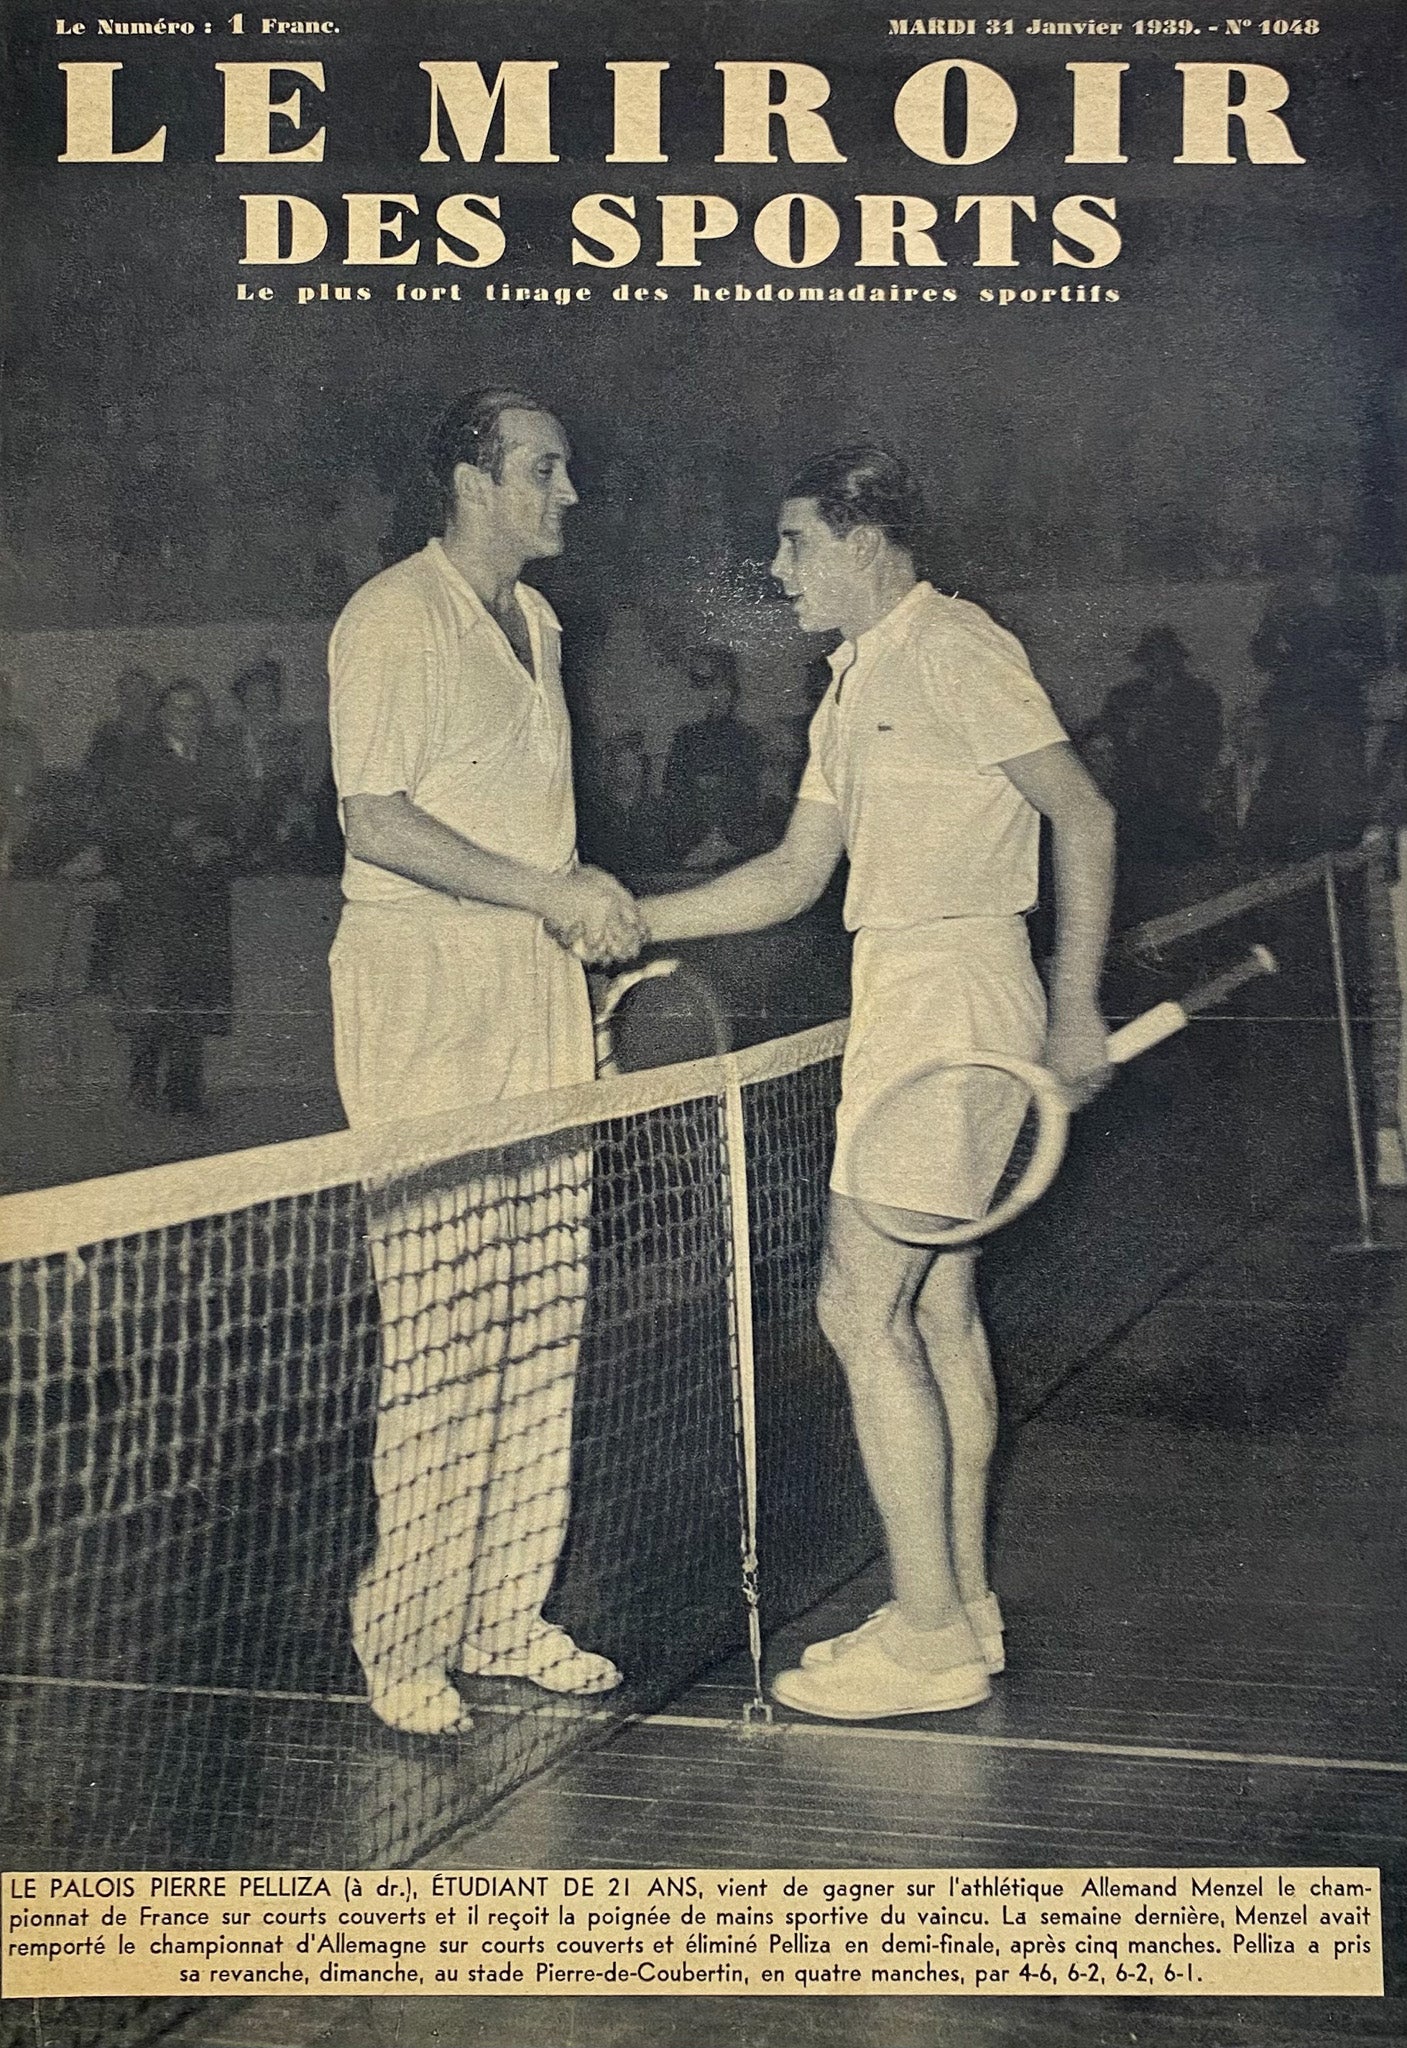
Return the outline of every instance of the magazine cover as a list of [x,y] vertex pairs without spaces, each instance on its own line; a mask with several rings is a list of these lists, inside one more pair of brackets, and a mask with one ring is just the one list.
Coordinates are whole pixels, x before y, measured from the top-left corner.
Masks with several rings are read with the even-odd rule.
[[7,0],[0,802],[0,1259],[5,1413],[3,2027],[18,2044],[729,2043],[1394,2041],[1402,2034],[1404,1063],[1403,157],[1407,43],[1395,0],[1325,0],[1315,15],[907,15],[830,0],[343,0],[327,15],[60,11]]

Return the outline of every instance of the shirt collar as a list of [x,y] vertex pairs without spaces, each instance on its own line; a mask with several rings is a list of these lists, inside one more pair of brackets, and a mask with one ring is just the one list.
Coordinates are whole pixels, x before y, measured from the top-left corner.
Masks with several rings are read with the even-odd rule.
[[449,556],[440,538],[436,536],[429,539],[425,551],[437,569],[460,594],[467,598],[477,616],[485,623],[492,622],[492,614],[478,593]]
[[425,551],[441,574],[469,603],[480,626],[491,626],[500,637],[511,658],[536,687],[540,687],[540,679],[534,671],[539,663],[537,628],[530,604],[523,602],[523,593],[527,588],[520,579],[514,585],[533,651],[534,667],[525,669],[499,623],[485,602],[449,556],[440,538],[436,536],[428,541]]
[[827,657],[834,678],[839,678],[848,672],[862,656],[867,660],[902,639],[908,631],[913,613],[933,594],[933,585],[921,578],[891,610],[853,640],[846,639]]

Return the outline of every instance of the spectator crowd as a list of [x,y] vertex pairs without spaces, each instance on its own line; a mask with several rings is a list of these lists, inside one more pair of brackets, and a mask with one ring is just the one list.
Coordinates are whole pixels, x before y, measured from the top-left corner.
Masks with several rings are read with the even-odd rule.
[[[89,983],[130,1038],[129,1094],[139,1106],[185,1116],[204,1112],[204,1041],[231,1028],[231,885],[239,876],[337,873],[343,853],[325,744],[285,718],[283,669],[267,657],[235,676],[222,717],[202,683],[129,668],[116,679],[112,716],[95,731],[78,770],[46,770],[39,739],[16,712],[11,678],[0,676],[0,877],[63,877],[95,902]],[[1265,682],[1253,700],[1227,712],[1228,692],[1199,670],[1171,624],[1152,623],[1130,648],[1127,673],[1076,739],[1085,761],[1119,816],[1118,926],[1127,926],[1265,871],[1358,840],[1368,822],[1407,820],[1403,741],[1407,626],[1390,633],[1376,591],[1341,567],[1332,536],[1319,532],[1309,540],[1303,575],[1271,589],[1249,651]],[[637,888],[668,877],[722,871],[780,840],[806,758],[807,714],[758,729],[741,718],[739,660],[728,646],[704,643],[679,653],[690,709],[654,759],[641,726],[598,734],[580,750],[577,805],[580,854]],[[829,678],[821,662],[814,698]]]
[[[1124,926],[1332,847],[1353,846],[1367,825],[1401,810],[1407,627],[1390,632],[1374,586],[1342,569],[1331,534],[1309,535],[1303,575],[1270,588],[1249,649],[1262,686],[1237,707],[1227,678],[1201,674],[1180,634],[1169,622],[1150,623],[1129,650],[1127,671],[1076,737],[1086,763],[1119,815],[1119,898],[1115,924]],[[578,810],[582,853],[636,885],[666,873],[720,870],[778,843],[806,755],[806,717],[759,731],[740,719],[737,657],[726,647],[701,645],[680,660],[699,706],[653,759],[642,727],[627,727],[597,741],[584,757]],[[822,662],[817,691],[830,679]]]
[[1272,588],[1250,646],[1252,660],[1265,681],[1254,699],[1227,715],[1222,692],[1195,670],[1181,637],[1167,623],[1150,626],[1130,651],[1130,675],[1113,688],[1078,740],[1088,765],[1119,814],[1119,925],[1128,925],[1271,869],[1357,843],[1367,825],[1400,808],[1406,648],[1392,642],[1373,586],[1336,566],[1331,539],[1322,533],[1314,537],[1308,576]]
[[209,692],[193,678],[161,682],[143,669],[126,669],[115,683],[113,715],[95,731],[77,771],[45,771],[38,739],[15,717],[8,678],[2,711],[7,764],[0,842],[4,873],[21,878],[62,878],[94,903],[88,986],[111,1002],[113,1021],[130,1038],[129,1096],[137,1107],[197,1118],[205,1113],[204,1050],[207,1038],[229,1032],[232,1006],[231,885],[242,874],[335,872],[341,861],[334,800],[323,754],[283,714],[284,678],[279,662],[266,658],[238,674],[231,687],[231,716],[217,723]]

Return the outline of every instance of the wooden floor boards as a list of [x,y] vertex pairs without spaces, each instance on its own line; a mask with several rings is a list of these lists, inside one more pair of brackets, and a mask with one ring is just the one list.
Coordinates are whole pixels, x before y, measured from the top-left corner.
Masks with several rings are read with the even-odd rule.
[[[1407,2042],[1402,1956],[1407,1800],[1401,1733],[1405,1675],[1400,1606],[1407,1509],[1407,1281],[1402,1264],[1324,1258],[1325,1243],[1348,1232],[1316,1200],[1213,1261],[1053,1394],[1004,1447],[995,1521],[996,1578],[1008,1610],[1011,1668],[989,1703],[964,1714],[855,1730],[779,1714],[771,1730],[740,1732],[749,1670],[734,1659],[654,1716],[521,1790],[433,1860],[485,1867],[544,1864],[965,1864],[1349,1862],[1382,1866],[1390,1937],[1386,2001],[870,2000],[280,2001],[204,2014],[181,2034],[186,2048],[392,2048],[830,2048],[1047,2048],[1323,2048],[1328,2042]],[[875,1571],[768,1644],[769,1669],[792,1659],[802,1642],[858,1620],[886,1591]]]

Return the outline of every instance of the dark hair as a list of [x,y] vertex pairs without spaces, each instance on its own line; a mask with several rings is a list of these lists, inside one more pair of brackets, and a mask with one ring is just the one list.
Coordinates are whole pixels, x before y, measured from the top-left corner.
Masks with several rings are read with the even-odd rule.
[[507,387],[487,387],[470,393],[453,404],[441,415],[430,436],[427,452],[429,470],[440,490],[446,515],[453,504],[453,480],[455,468],[462,462],[486,470],[495,483],[501,482],[505,450],[501,417],[510,409],[550,415],[550,409],[535,397]]
[[691,648],[686,657],[686,669],[691,685],[699,689],[725,688],[735,700],[740,690],[737,655],[731,648],[709,644]]
[[831,532],[841,537],[860,526],[876,526],[892,544],[912,554],[917,545],[925,518],[921,490],[905,463],[877,446],[858,444],[840,447],[811,460],[793,477],[784,494],[787,499],[814,499],[819,516]]
[[260,685],[266,685],[273,690],[275,701],[281,705],[283,694],[283,677],[281,663],[270,657],[266,657],[240,672],[230,685],[231,693],[241,706],[245,706],[251,690]]
[[1176,630],[1166,623],[1160,623],[1146,629],[1131,649],[1132,659],[1146,666],[1157,664],[1187,666],[1189,659],[1187,647]]

